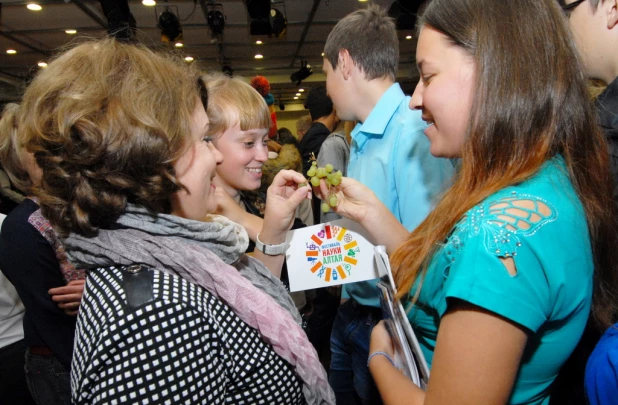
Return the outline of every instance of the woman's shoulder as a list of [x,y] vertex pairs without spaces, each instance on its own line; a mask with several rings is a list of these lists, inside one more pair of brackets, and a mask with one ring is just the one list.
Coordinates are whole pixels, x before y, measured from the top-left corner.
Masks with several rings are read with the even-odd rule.
[[[183,278],[167,272],[143,266],[137,273],[128,266],[111,266],[92,269],[88,272],[87,295],[95,295],[106,294],[107,299],[102,301],[97,300],[96,304],[101,306],[100,310],[116,316],[124,316],[140,307],[147,310],[151,309],[146,303],[160,302],[173,304],[179,307],[192,307],[202,313],[214,297],[205,289]],[[131,295],[137,294],[141,297],[136,298]]]
[[[294,387],[295,398],[302,398],[299,384],[293,370],[261,337],[258,331],[242,321],[234,311],[207,290],[176,275],[156,270],[148,270],[145,284],[140,289],[142,293],[152,286],[152,300],[148,300],[148,292],[140,298],[143,302],[132,309],[126,279],[135,274],[117,266],[90,270],[82,303],[73,362],[74,397],[75,403],[93,403],[92,398],[110,396],[108,382],[127,371],[133,376],[132,380],[148,379],[152,376],[169,376],[153,392],[141,390],[137,387],[128,387],[128,391],[138,391],[138,397],[153,399],[153,393],[160,394],[157,390],[173,391],[177,387],[181,399],[171,402],[196,403],[210,403],[215,398],[231,400],[241,398],[243,403],[258,403],[256,396],[290,395],[286,387]],[[285,381],[288,385],[272,384],[259,392],[246,388],[260,383],[276,374],[280,381]],[[176,359],[173,363],[165,359]],[[156,402],[161,402],[161,395]]]
[[565,166],[561,158],[556,158],[546,162],[535,175],[520,183],[506,187],[491,195],[468,212],[473,215],[479,211],[493,221],[497,221],[513,231],[536,232],[546,225],[555,222],[563,223],[567,221],[576,226],[586,224],[584,210],[571,182]]
[[514,192],[537,195],[552,200],[556,203],[564,203],[571,204],[574,197],[578,206],[579,200],[572,183],[565,163],[563,157],[556,157],[547,161],[541,166],[537,172],[522,182],[503,188],[488,198],[505,197]]
[[[560,160],[550,160],[535,175],[523,182],[505,188],[491,195],[469,210],[456,226],[451,238],[460,243],[476,236],[482,236],[487,249],[502,257],[514,255],[522,244],[541,244],[564,243],[570,240],[576,245],[585,242],[588,234],[585,213],[578,197]],[[566,232],[569,236],[568,240],[564,237]]]
[[2,232],[21,231],[33,227],[27,223],[31,215],[36,212],[39,208],[38,204],[34,201],[28,198],[27,198],[10,212],[2,223]]

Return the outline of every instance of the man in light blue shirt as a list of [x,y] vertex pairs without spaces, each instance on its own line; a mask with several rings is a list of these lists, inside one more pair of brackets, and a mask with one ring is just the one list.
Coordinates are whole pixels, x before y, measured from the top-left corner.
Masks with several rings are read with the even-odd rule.
[[[453,172],[450,161],[433,157],[429,150],[430,144],[423,131],[426,127],[419,111],[409,110],[410,97],[405,96],[396,80],[399,55],[398,40],[394,23],[383,10],[375,5],[346,16],[336,25],[327,38],[324,51],[324,68],[328,93],[334,104],[340,119],[360,122],[353,131],[349,165],[347,175],[368,186],[410,232],[422,222],[432,208],[436,198],[448,185]],[[339,309],[331,336],[331,363],[329,381],[335,392],[338,404],[380,404],[381,400],[367,367],[369,340],[372,327],[381,319],[381,313],[376,280],[345,285],[343,297],[349,299]]]

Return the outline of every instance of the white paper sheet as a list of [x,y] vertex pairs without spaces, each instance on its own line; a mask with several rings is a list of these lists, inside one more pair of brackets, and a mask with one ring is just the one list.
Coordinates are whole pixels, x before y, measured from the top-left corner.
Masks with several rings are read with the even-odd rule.
[[299,229],[288,232],[287,242],[291,245],[286,254],[290,288],[291,292],[338,285],[378,278],[379,274],[374,258],[374,244],[370,242],[368,234],[359,224],[347,219],[342,219],[328,223]]

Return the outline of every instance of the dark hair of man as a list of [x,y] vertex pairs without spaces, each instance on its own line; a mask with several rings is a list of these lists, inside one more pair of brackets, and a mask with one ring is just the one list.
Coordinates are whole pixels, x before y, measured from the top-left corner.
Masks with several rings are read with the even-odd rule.
[[325,117],[329,115],[333,112],[333,105],[332,101],[327,94],[326,86],[321,85],[313,88],[309,93],[305,104],[310,113],[312,121],[315,121],[320,118]]
[[434,210],[392,257],[400,292],[407,293],[412,285],[426,270],[428,262],[436,249],[466,212],[489,196],[504,188],[524,181],[537,173],[544,162],[559,155],[564,158],[567,172],[585,211],[594,259],[594,286],[592,316],[602,331],[613,322],[618,302],[614,296],[618,273],[615,251],[618,242],[609,166],[608,148],[589,102],[583,74],[576,53],[576,49],[562,12],[555,0],[433,0],[428,6],[420,22],[420,27],[430,27],[445,35],[452,44],[466,51],[474,61],[476,82],[469,126],[461,155],[461,169],[453,185],[445,194]]
[[282,145],[288,144],[295,145],[297,148],[299,145],[299,143],[297,139],[288,128],[284,127],[277,129],[277,141]]
[[378,6],[372,5],[367,8],[355,11],[339,21],[327,37],[324,52],[325,57],[335,70],[338,64],[339,52],[343,49],[347,50],[354,64],[362,70],[367,80],[372,80],[378,78],[389,78],[395,82],[397,74],[399,59],[399,43],[395,24],[392,18],[388,17],[387,12]]

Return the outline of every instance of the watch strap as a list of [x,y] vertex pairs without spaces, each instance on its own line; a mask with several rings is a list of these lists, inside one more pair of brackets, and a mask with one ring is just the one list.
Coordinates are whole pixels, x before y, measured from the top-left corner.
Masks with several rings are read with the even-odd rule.
[[274,245],[266,244],[260,241],[258,233],[255,244],[256,249],[267,255],[272,256],[283,255],[289,247],[289,244],[284,242],[284,243]]

